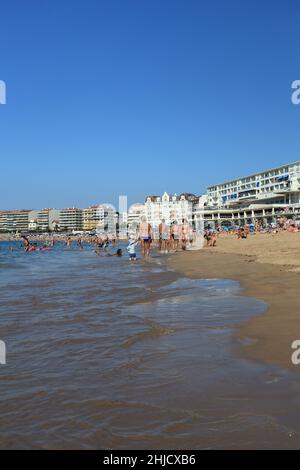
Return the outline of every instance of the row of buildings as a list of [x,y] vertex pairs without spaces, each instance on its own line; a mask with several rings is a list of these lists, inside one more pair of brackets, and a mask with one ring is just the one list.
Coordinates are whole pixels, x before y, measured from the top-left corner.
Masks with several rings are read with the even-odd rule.
[[53,208],[47,208],[39,210],[28,210],[0,211],[0,232],[35,232],[64,231],[91,231],[96,229],[106,232],[114,232],[118,221],[117,214],[112,205],[97,205],[82,209],[74,207],[60,210]]
[[163,218],[169,224],[176,220],[180,223],[184,218],[197,229],[207,226],[226,225],[243,225],[256,222],[267,224],[273,222],[283,214],[289,218],[300,218],[300,162],[295,162],[244,177],[208,187],[206,194],[199,196],[188,193],[170,195],[166,192],[161,196],[146,196],[144,203],[133,204],[126,212],[117,212],[111,204],[94,205],[84,209],[72,207],[61,210],[50,208],[37,211],[33,210],[0,211],[0,232],[55,231],[95,231],[112,233],[134,231],[143,215],[155,230]]

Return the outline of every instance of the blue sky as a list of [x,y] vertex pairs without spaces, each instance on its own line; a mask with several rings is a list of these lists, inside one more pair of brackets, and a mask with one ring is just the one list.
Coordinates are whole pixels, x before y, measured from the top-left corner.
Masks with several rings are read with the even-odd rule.
[[208,185],[299,159],[300,131],[300,107],[291,103],[291,82],[300,78],[299,33],[300,7],[296,1],[282,2],[267,1],[136,0],[8,0],[1,3],[0,54],[0,78],[7,84],[7,104],[0,107],[0,148],[1,164],[0,209],[80,206],[109,201],[115,204],[119,194],[128,194],[129,202],[142,201],[146,194],[159,194],[165,191],[203,193]]

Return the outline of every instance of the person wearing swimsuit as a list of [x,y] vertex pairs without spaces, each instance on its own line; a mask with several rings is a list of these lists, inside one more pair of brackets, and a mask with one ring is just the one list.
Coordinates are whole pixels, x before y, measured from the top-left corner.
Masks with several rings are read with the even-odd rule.
[[148,257],[150,253],[151,241],[151,235],[152,231],[151,226],[146,220],[146,216],[143,216],[139,227],[139,238],[141,242],[141,246],[142,256],[147,257]]
[[159,248],[162,253],[168,253],[168,249],[170,234],[170,230],[168,226],[165,222],[165,219],[162,219],[161,223],[159,225]]
[[175,252],[178,248],[179,244],[179,226],[177,221],[175,220],[171,227],[171,236],[172,248]]
[[188,241],[189,233],[189,224],[188,224],[186,219],[183,219],[182,222],[181,237],[182,245],[182,249],[185,250],[186,250],[186,246]]
[[24,251],[27,252],[29,251],[29,246],[30,244],[28,239],[24,234],[21,238],[23,239],[24,245]]

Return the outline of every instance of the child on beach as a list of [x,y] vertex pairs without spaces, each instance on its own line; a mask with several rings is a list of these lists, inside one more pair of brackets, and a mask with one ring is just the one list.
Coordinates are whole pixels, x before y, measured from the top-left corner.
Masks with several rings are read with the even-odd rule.
[[138,242],[138,240],[136,240],[132,237],[129,238],[129,243],[127,247],[127,250],[129,254],[129,257],[130,261],[136,261],[137,258],[136,257],[135,247]]

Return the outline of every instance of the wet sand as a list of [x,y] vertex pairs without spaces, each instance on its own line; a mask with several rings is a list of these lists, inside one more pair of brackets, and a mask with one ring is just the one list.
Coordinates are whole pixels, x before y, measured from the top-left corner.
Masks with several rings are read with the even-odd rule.
[[251,235],[245,240],[238,240],[235,235],[221,235],[215,248],[204,248],[197,252],[178,253],[169,260],[170,267],[192,278],[225,278],[239,281],[245,295],[266,301],[269,306],[266,312],[262,315],[243,322],[236,331],[236,338],[243,356],[248,359],[262,361],[288,368],[300,373],[300,366],[294,366],[291,361],[291,343],[295,340],[300,338],[300,299],[299,295],[300,279],[300,233],[292,233],[283,232],[276,234],[257,234]]

